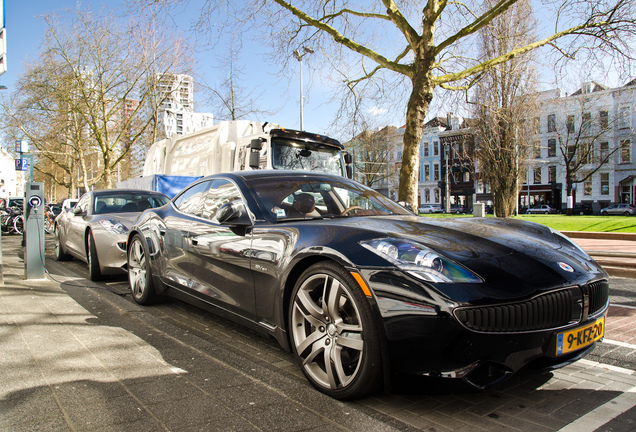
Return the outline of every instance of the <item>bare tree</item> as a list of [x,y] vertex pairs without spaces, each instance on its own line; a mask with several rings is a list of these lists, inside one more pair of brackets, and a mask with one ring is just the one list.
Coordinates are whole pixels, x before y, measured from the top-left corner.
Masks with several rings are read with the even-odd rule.
[[226,55],[218,56],[215,61],[215,67],[223,78],[213,85],[207,85],[202,82],[197,83],[203,90],[203,94],[208,93],[209,95],[207,99],[214,110],[215,116],[218,120],[229,120],[252,119],[271,115],[272,111],[262,102],[264,92],[257,87],[249,88],[245,85],[244,68],[240,61],[241,43],[235,38],[229,42]]
[[418,150],[425,118],[437,88],[456,90],[471,87],[484,72],[536,48],[549,45],[567,57],[598,49],[630,56],[636,29],[634,20],[636,4],[629,0],[609,0],[601,3],[570,0],[542,2],[543,13],[553,21],[553,32],[547,36],[541,35],[528,44],[487,59],[470,58],[477,33],[519,0],[499,0],[485,12],[478,12],[481,1],[451,2],[444,0],[430,0],[424,3],[387,0],[353,3],[347,0],[309,0],[290,2],[286,0],[256,0],[243,3],[215,0],[207,0],[202,8],[201,18],[212,26],[219,24],[210,17],[231,16],[231,12],[239,10],[241,20],[253,29],[258,23],[261,39],[266,24],[272,41],[279,47],[277,58],[282,64],[294,49],[305,46],[322,53],[344,81],[351,103],[343,106],[358,109],[362,99],[370,94],[382,94],[392,101],[404,93],[408,93],[403,159],[400,175],[399,199],[415,205],[417,201],[418,169]]
[[374,131],[366,130],[347,143],[347,149],[355,155],[354,161],[355,165],[356,178],[362,183],[370,187],[378,186],[385,183],[395,174],[391,166],[394,161],[394,156],[395,152],[400,145],[396,140],[395,127],[388,126],[378,131]]
[[[528,148],[532,134],[532,129],[526,119],[534,117],[530,114],[536,111],[534,70],[531,53],[526,53],[494,67],[485,72],[475,87],[474,96],[474,103],[479,143],[477,154],[480,170],[479,177],[489,185],[493,198],[495,216],[508,217],[514,213],[517,207],[518,194],[525,171]],[[480,31],[480,48],[485,59],[493,58],[527,44],[532,37],[536,27],[529,0],[522,0],[512,6]],[[492,7],[494,1],[485,2],[484,8]]]
[[[138,32],[136,28],[126,28],[109,16],[97,17],[88,12],[76,11],[70,23],[61,23],[53,16],[43,18],[47,27],[42,53],[37,61],[30,65],[10,98],[4,98],[1,106],[7,130],[12,138],[29,140],[40,153],[40,159],[37,169],[59,183],[73,188],[77,178],[86,190],[95,185],[110,188],[114,186],[115,173],[121,162],[132,154],[135,147],[151,144],[152,129],[156,126],[156,112],[162,100],[152,99],[158,74],[168,72],[188,58],[175,40],[159,49],[151,34]],[[61,168],[69,176],[59,180],[54,167]],[[148,52],[149,45],[155,50]]]

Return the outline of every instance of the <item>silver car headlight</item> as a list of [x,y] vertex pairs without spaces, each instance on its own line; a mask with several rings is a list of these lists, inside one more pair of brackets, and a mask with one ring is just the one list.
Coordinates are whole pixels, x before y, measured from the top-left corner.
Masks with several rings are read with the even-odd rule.
[[391,238],[386,238],[360,242],[362,246],[384,258],[394,264],[401,270],[425,281],[440,283],[479,283],[484,282],[481,278],[459,264],[429,248],[413,241]]
[[119,221],[112,219],[103,219],[98,221],[106,231],[112,234],[127,234],[129,230],[126,226]]

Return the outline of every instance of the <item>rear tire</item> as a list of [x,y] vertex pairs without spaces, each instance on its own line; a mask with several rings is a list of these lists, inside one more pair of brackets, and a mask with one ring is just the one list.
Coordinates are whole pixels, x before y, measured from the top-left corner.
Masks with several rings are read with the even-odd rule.
[[307,379],[320,391],[337,399],[354,399],[370,394],[378,389],[382,378],[382,367],[379,332],[368,301],[355,280],[345,269],[333,262],[321,262],[310,266],[299,278],[292,293],[288,318],[290,338],[293,351]]
[[54,252],[56,261],[66,261],[71,259],[72,257],[64,252],[60,239],[60,233],[59,226],[55,226],[54,230],[55,240]]
[[91,281],[98,281],[102,279],[102,275],[99,264],[96,247],[92,231],[89,231],[87,241],[87,261],[89,272],[89,276]]
[[128,274],[129,284],[133,298],[138,304],[147,305],[156,302],[157,298],[150,265],[148,250],[143,237],[139,234],[135,234],[132,239],[128,248]]

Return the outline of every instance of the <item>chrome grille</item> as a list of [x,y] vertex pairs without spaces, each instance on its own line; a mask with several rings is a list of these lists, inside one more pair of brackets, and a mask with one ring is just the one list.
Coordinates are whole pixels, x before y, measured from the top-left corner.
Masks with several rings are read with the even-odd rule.
[[562,327],[571,322],[573,315],[573,310],[575,301],[572,288],[544,294],[527,301],[492,306],[461,308],[455,309],[455,316],[463,325],[472,330],[484,332],[516,332],[541,330]]
[[600,311],[604,308],[608,301],[609,297],[609,284],[607,280],[603,280],[599,281],[593,282],[587,285],[587,289],[589,298],[589,303],[588,314],[593,315]]

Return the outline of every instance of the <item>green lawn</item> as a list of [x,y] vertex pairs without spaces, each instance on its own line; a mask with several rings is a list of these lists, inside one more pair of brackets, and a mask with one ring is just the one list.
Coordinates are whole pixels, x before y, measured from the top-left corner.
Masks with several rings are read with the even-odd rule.
[[[513,218],[543,224],[559,231],[581,231],[604,232],[621,232],[636,233],[636,216],[577,216],[555,215],[520,215]],[[472,215],[457,215],[435,214],[433,215],[422,215],[420,216],[443,217],[472,217]],[[492,217],[492,215],[487,216]]]

